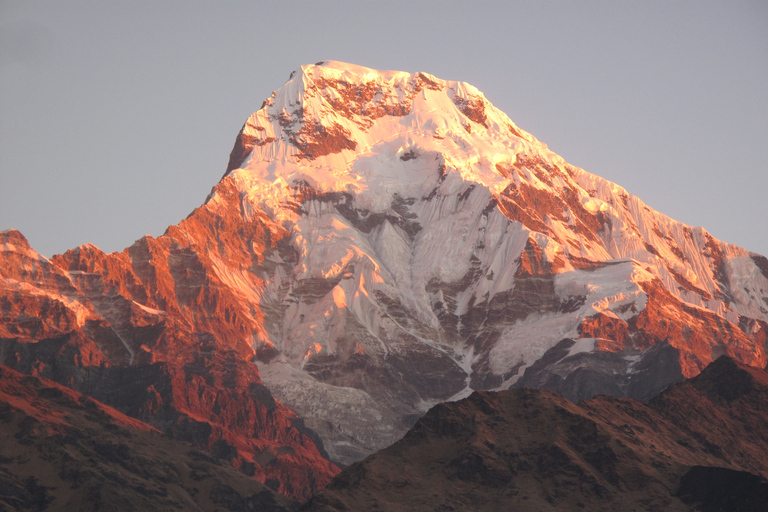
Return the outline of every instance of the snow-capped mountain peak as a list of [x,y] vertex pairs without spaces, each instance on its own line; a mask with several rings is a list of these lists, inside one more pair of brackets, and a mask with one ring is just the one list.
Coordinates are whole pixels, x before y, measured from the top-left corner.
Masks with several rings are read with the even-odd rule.
[[[446,176],[451,187],[454,172],[463,181],[475,182],[499,193],[507,184],[496,167],[514,164],[514,156],[528,147],[542,148],[533,137],[519,130],[506,115],[494,108],[477,89],[466,83],[444,81],[424,73],[383,72],[333,61],[327,61],[315,65],[304,66],[293,72],[289,81],[265,102],[263,108],[248,119],[239,137],[241,161],[236,164],[248,172],[236,173],[249,182],[245,188],[258,190],[253,199],[265,205],[265,195],[275,201],[287,187],[305,183],[320,192],[350,192],[370,210],[379,212],[388,207],[393,194],[404,195],[405,190],[428,195]],[[397,165],[381,165],[385,161],[401,162]]]
[[[93,339],[111,363],[136,365],[162,360],[187,362],[196,353],[235,352],[240,361],[254,359],[269,390],[320,434],[332,459],[349,463],[397,439],[432,403],[467,396],[473,390],[526,385],[554,390],[574,400],[600,393],[646,398],[677,380],[696,374],[719,355],[727,354],[741,362],[762,367],[768,362],[768,259],[715,239],[702,228],[687,226],[656,212],[618,185],[570,165],[516,125],[470,84],[442,80],[429,74],[382,71],[331,61],[301,67],[248,118],[237,138],[226,172],[204,205],[157,240],[146,236],[120,254],[106,255],[86,245],[52,260],[53,272],[69,287],[66,294],[50,295],[50,321],[42,327],[30,322],[19,291],[32,287],[30,274],[3,275],[11,312],[5,328],[9,337],[59,331],[72,325]],[[5,248],[4,258],[42,269],[36,260]],[[76,306],[90,315],[77,325]]]
[[[522,383],[554,386],[580,368],[610,375],[614,392],[642,395],[678,376],[692,376],[722,352],[759,366],[767,362],[764,344],[768,314],[768,273],[761,268],[762,257],[718,241],[702,229],[684,225],[654,211],[619,186],[572,166],[514,123],[470,84],[442,80],[429,74],[380,71],[332,61],[302,67],[248,119],[237,140],[221,190],[237,189],[243,220],[253,220],[260,211],[290,232],[283,253],[264,256],[273,263],[255,273],[267,284],[256,293],[261,308],[279,313],[256,345],[279,354],[260,370],[279,397],[307,417],[324,417],[313,397],[318,393],[363,407],[378,395],[373,382],[392,377],[367,378],[368,384],[349,383],[350,365],[372,366],[388,374],[428,376],[394,387],[407,397],[376,410],[394,417],[416,413],[429,404],[481,388],[499,389]],[[644,387],[632,383],[630,378],[661,356],[677,360],[677,369]],[[542,375],[541,360],[557,361],[561,368]],[[357,431],[373,428],[366,422],[346,428]],[[376,420],[387,430],[397,423]],[[376,427],[380,439],[390,436]]]

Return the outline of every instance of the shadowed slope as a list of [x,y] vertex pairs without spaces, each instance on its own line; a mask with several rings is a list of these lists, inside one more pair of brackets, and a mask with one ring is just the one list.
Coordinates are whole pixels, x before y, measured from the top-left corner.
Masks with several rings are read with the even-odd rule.
[[[544,391],[521,389],[496,393],[478,392],[459,402],[439,405],[430,410],[400,442],[344,470],[326,489],[315,496],[302,510],[519,510],[523,511],[588,510],[691,510],[699,504],[728,499],[729,510],[764,510],[768,505],[765,492],[768,473],[768,442],[763,433],[768,416],[768,373],[740,365],[723,356],[706,369],[700,376],[674,386],[649,403],[600,396],[577,405]],[[708,485],[720,475],[734,486],[751,492],[740,496],[726,485]]]
[[165,436],[155,429],[96,401],[46,379],[23,375],[0,365],[0,509],[16,511],[72,511],[145,510],[169,511],[182,509],[200,511],[228,510],[278,512],[296,509],[296,503],[186,443]]

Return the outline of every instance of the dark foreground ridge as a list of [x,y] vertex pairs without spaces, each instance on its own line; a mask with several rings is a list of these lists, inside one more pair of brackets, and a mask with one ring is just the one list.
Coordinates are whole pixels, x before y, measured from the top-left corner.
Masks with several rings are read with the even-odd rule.
[[252,511],[277,512],[296,509],[296,503],[232,468],[227,462],[215,458],[182,441],[172,439],[146,424],[126,416],[103,404],[46,379],[23,375],[0,365],[0,511],[68,511],[137,510]]
[[[768,416],[768,373],[721,357],[696,377],[675,385],[648,402],[602,396],[575,404],[549,392],[524,388],[500,392],[475,392],[467,399],[435,406],[397,443],[346,469],[300,509],[305,511],[424,510],[456,511],[473,510],[561,511],[565,510],[706,511],[730,510],[763,511],[768,508],[768,439],[763,435]],[[83,510],[176,510],[295,511],[299,504],[234,469],[226,459],[213,457],[140,421],[52,381],[0,366],[0,510],[23,511]]]
[[[535,509],[579,507],[673,509],[712,501],[699,491],[718,492],[708,481],[720,476],[759,495],[764,475],[761,433],[765,423],[760,373],[727,364],[649,404],[608,398],[572,405],[600,394],[646,401],[672,384],[695,376],[722,354],[759,368],[768,362],[768,260],[656,212],[619,186],[568,164],[488,102],[475,87],[421,73],[382,72],[333,60],[299,68],[244,124],[225,174],[199,209],[158,237],[144,236],[123,251],[107,254],[89,243],[48,259],[36,252],[18,230],[0,231],[0,364],[38,379],[48,379],[143,423],[212,457],[280,494],[302,503],[327,486],[340,471],[402,438],[431,406],[474,391],[538,388],[568,399],[541,392],[479,393],[466,401],[437,407],[398,445],[349,470],[311,505],[364,510],[374,505],[394,509],[493,509],[500,503]],[[230,499],[201,483],[187,484],[192,462],[178,462],[178,471],[165,472],[160,447],[147,453],[113,437],[112,427],[80,415],[70,403],[38,396],[37,380],[8,379],[18,387],[8,394],[8,422],[0,422],[10,453],[1,495],[11,510],[67,509],[72,490],[72,510],[112,508],[142,510],[209,500],[221,509],[264,508],[245,487]],[[86,432],[60,448],[60,428]],[[88,478],[71,476],[69,456]],[[40,404],[58,413],[38,415]],[[179,487],[192,498],[175,498]]]
[[496,393],[478,391],[460,402],[441,404],[431,409],[400,442],[344,470],[334,481],[301,509],[308,511],[404,510],[477,511],[518,510],[522,511],[611,510],[659,511],[714,510],[765,511],[768,507],[768,440],[763,434],[768,415],[768,374],[761,370],[743,366],[724,356],[715,361],[697,377],[673,386],[647,403],[603,396],[575,404],[546,391],[519,389]]

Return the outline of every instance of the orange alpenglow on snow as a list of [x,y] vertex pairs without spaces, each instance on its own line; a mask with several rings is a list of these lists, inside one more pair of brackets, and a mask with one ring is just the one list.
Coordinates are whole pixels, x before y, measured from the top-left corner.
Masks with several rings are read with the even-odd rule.
[[[400,438],[417,417],[438,402],[466,397],[474,390],[503,390],[520,385],[550,389],[574,401],[600,393],[644,399],[699,371],[723,353],[752,366],[765,366],[768,334],[768,260],[656,212],[621,187],[569,164],[499,111],[473,86],[420,73],[382,71],[331,61],[301,67],[250,116],[237,137],[227,170],[203,205],[159,238],[145,237],[121,253],[106,254],[86,245],[46,261],[10,233],[4,246],[1,290],[9,305],[0,330],[21,343],[72,334],[68,346],[84,358],[82,365],[136,366],[163,363],[179,370],[171,380],[181,388],[182,375],[204,387],[210,368],[237,373],[238,393],[249,394],[246,377],[258,382],[265,413],[253,413],[259,426],[294,425],[298,416],[319,435],[330,458],[348,465]],[[278,439],[270,450],[278,462],[260,469],[286,493],[303,478],[327,483],[336,469],[319,458],[321,450],[304,437],[297,444]],[[215,408],[180,391],[188,417],[213,421]],[[241,451],[240,437],[219,438],[233,448],[233,462],[259,467],[257,449]],[[313,472],[302,473],[278,446],[290,446],[315,462]],[[215,445],[218,425],[205,443]]]

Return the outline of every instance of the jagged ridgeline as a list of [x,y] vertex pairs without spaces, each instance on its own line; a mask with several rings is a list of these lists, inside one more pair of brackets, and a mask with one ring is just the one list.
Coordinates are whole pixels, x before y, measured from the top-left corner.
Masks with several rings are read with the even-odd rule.
[[119,404],[121,387],[141,385],[141,397],[124,406],[148,422],[209,447],[285,494],[301,498],[328,482],[337,469],[322,456],[347,465],[397,440],[435,403],[467,397],[473,390],[503,390],[517,386],[544,387],[575,401],[600,393],[647,399],[672,383],[695,375],[721,354],[750,365],[765,366],[768,323],[768,260],[658,213],[617,185],[568,164],[493,106],[474,86],[419,73],[388,72],[330,61],[300,68],[246,122],[238,136],[226,172],[203,205],[159,238],[145,237],[121,253],[105,254],[93,246],[81,246],[49,261],[36,254],[17,232],[3,235],[1,355],[6,364],[45,375],[85,392],[111,386],[101,399]]

